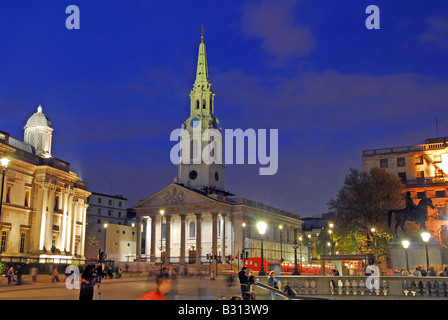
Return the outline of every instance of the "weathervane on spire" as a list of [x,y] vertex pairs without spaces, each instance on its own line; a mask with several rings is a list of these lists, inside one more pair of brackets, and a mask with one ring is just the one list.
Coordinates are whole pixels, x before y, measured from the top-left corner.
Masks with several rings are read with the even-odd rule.
[[200,26],[202,27],[198,29],[201,31],[201,42],[203,42],[205,29],[204,30],[203,25]]

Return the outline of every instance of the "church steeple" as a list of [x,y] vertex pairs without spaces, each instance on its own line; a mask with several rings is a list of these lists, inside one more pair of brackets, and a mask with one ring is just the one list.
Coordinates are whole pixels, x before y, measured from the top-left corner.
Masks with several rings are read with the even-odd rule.
[[[225,168],[222,162],[222,143],[221,128],[218,120],[214,114],[214,94],[209,80],[206,51],[204,40],[204,30],[203,27],[199,29],[201,32],[201,42],[199,45],[199,50],[196,77],[190,95],[190,115],[181,127],[185,129],[181,135],[181,141],[182,151],[185,157],[191,161],[183,162],[178,165],[178,182],[188,187],[207,192],[224,192],[224,172]],[[209,157],[206,159],[213,159],[213,161],[204,161],[204,152],[209,152]]]
[[209,89],[211,84],[210,83],[208,77],[208,68],[207,63],[206,50],[204,42],[204,37],[203,33],[204,31],[203,27],[199,29],[202,31],[201,38],[201,43],[199,47],[198,61],[197,66],[196,79],[194,85],[195,88],[204,85],[206,85]]
[[214,110],[213,106],[214,100],[214,93],[211,88],[211,84],[209,78],[207,60],[206,50],[204,40],[204,30],[202,26],[199,30],[201,31],[201,42],[199,48],[197,67],[196,77],[190,94],[191,106],[191,115],[213,116]]

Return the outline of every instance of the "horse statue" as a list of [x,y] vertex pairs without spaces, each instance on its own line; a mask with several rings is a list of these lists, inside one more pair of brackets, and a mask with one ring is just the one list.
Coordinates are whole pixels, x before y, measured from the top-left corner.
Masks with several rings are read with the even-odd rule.
[[415,208],[411,208],[411,212],[410,214],[407,208],[401,209],[397,209],[388,211],[388,223],[389,229],[391,225],[392,213],[395,217],[395,229],[394,227],[395,234],[398,238],[397,230],[399,226],[400,226],[404,234],[406,234],[405,232],[404,225],[406,221],[413,221],[419,224],[421,230],[426,230],[426,226],[425,223],[427,219],[428,206],[434,209],[434,206],[431,199],[425,197],[420,200],[418,204]]

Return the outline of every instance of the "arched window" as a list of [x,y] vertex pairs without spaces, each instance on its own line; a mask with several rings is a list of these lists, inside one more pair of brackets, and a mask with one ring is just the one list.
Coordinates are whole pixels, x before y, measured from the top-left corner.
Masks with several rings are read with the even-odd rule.
[[202,108],[205,109],[206,109],[206,100],[203,100],[203,104]]
[[196,109],[199,109],[199,100],[196,100]]
[[189,238],[194,238],[195,236],[195,222],[190,222],[189,227]]

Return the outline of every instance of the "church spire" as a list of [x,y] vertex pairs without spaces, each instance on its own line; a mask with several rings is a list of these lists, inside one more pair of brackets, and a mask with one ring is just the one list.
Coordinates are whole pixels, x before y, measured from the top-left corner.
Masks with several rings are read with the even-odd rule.
[[[205,88],[209,89],[210,87],[210,83],[208,77],[208,70],[206,52],[204,41],[204,29],[202,25],[202,27],[198,29],[201,31],[201,42],[199,48],[199,49],[196,78],[194,86],[197,88],[205,89]],[[207,87],[202,87],[205,85]]]

